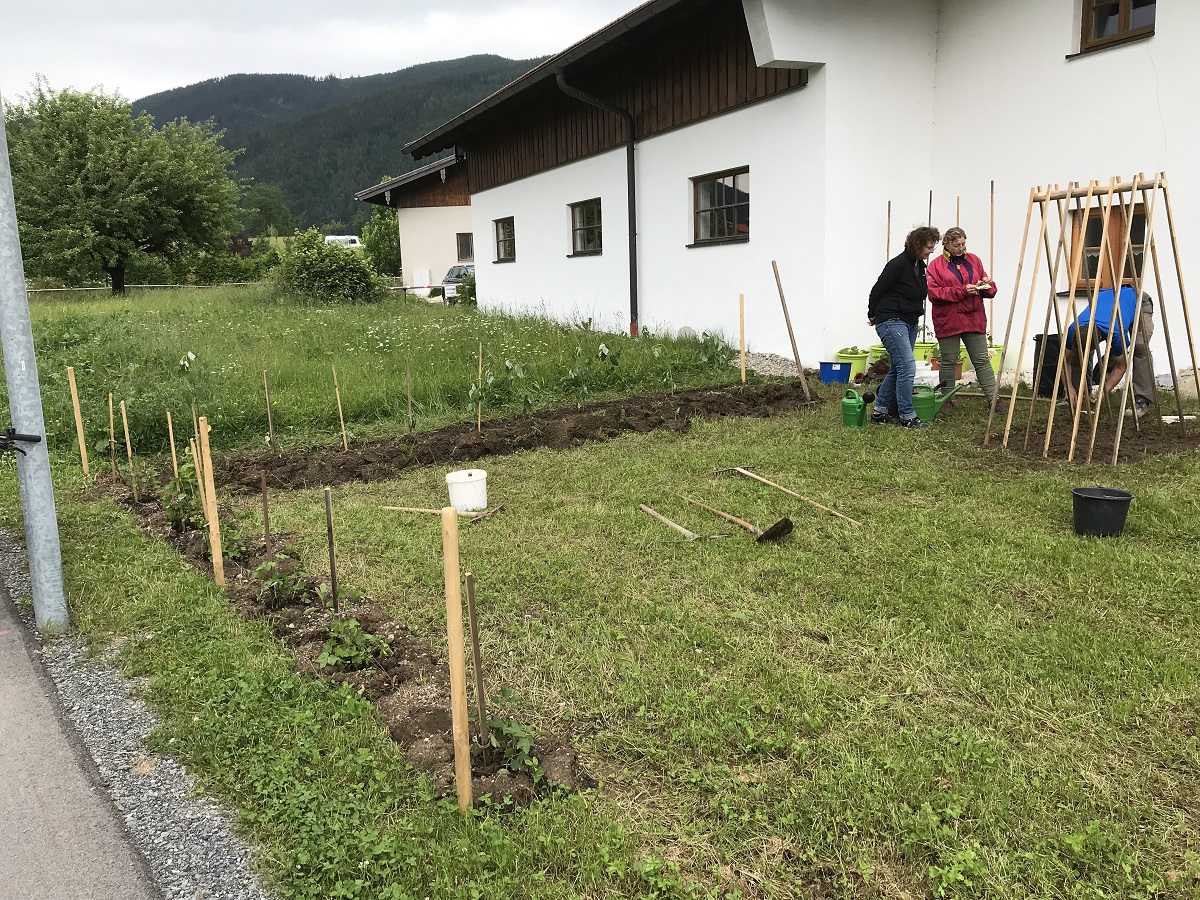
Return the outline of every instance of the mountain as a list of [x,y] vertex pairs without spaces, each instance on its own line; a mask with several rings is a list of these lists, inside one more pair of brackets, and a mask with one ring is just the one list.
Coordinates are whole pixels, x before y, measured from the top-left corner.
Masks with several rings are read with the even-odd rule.
[[352,195],[386,177],[396,177],[423,164],[400,152],[404,144],[430,131],[530,69],[542,60],[512,60],[492,55],[477,55],[454,60],[422,64],[387,74],[351,78],[237,74],[147,96],[132,103],[135,113],[148,112],[158,124],[183,116],[192,121],[212,119],[218,128],[225,129],[224,146],[245,149],[236,166],[241,177],[279,186],[295,219],[304,226],[368,218],[370,210]]

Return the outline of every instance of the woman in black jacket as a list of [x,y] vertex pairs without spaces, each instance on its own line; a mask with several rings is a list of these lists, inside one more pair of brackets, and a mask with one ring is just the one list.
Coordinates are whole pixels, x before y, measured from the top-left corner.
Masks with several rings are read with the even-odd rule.
[[[907,235],[903,251],[886,264],[869,295],[868,322],[874,326],[889,355],[890,369],[876,395],[875,405],[870,421],[874,424],[897,424],[903,427],[921,429],[930,427],[917,417],[912,399],[915,370],[914,348],[927,294],[926,263],[940,238],[939,230],[932,227],[918,227]],[[889,411],[894,399],[899,412],[898,421]]]

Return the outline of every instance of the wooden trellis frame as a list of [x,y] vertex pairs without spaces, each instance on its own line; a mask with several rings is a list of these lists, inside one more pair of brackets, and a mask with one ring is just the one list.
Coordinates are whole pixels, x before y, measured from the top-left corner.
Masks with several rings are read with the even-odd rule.
[[[1025,429],[1024,449],[1029,450],[1052,315],[1059,334],[1064,336],[1070,323],[1079,331],[1075,299],[1083,266],[1083,255],[1088,218],[1098,208],[1102,224],[1096,278],[1086,277],[1089,320],[1086,339],[1075,341],[1081,349],[1093,346],[1098,298],[1106,278],[1114,292],[1114,327],[1124,330],[1119,301],[1123,278],[1117,275],[1128,267],[1132,273],[1138,313],[1132,324],[1126,353],[1127,369],[1120,389],[1120,408],[1107,407],[1117,415],[1111,465],[1118,462],[1126,409],[1134,403],[1130,395],[1135,365],[1134,353],[1141,322],[1140,310],[1148,263],[1152,266],[1156,285],[1158,312],[1167,349],[1175,404],[1181,429],[1186,429],[1165,287],[1153,228],[1160,195],[1167,220],[1172,255],[1197,394],[1200,395],[1200,375],[1166,173],[1160,172],[1150,180],[1143,174],[1125,182],[1113,176],[1105,187],[1099,183],[1037,186],[1030,191],[1019,258],[1001,356],[1001,370],[1008,352],[1027,251],[1030,228],[1036,211],[1040,219],[1038,242],[1044,254],[1050,283],[1041,333],[1043,350],[1034,374],[1034,389]],[[1085,409],[1090,423],[1085,461],[1092,462],[1098,432],[1100,408],[1092,409],[1086,388],[1088,359],[1082,359],[1072,418],[1068,462],[1075,458]],[[1008,448],[1016,409],[1018,386],[1038,290],[1039,264],[1032,273],[1025,319],[1017,353],[1016,370],[1000,445]],[[1048,457],[1055,424],[1058,393],[1066,369],[1065,347],[1061,345],[1047,412],[1043,457]],[[1145,220],[1141,266],[1136,265],[1132,238],[1133,220],[1139,200]],[[1064,260],[1067,264],[1071,318],[1059,311],[1058,284]],[[1123,216],[1124,232],[1120,248],[1110,246],[1110,223]],[[983,443],[986,447],[991,440],[996,401],[992,402]],[[1106,340],[1101,371],[1107,375],[1113,342]],[[1057,213],[1057,243],[1051,245],[1050,226]],[[1078,239],[1070,226],[1073,216],[1079,219]],[[1134,415],[1134,428],[1142,428]],[[1157,412],[1157,389],[1153,400]]]

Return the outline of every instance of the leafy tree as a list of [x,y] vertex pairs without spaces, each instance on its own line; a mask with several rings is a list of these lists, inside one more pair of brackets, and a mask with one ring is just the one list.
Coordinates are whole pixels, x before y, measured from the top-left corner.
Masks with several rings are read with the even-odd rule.
[[282,191],[273,184],[259,183],[252,186],[245,194],[240,205],[243,232],[252,236],[261,236],[269,234],[272,227],[276,233],[290,234],[295,228],[295,224],[284,198]]
[[397,210],[386,206],[376,205],[371,219],[363,226],[362,233],[365,254],[369,263],[376,272],[383,276],[399,276],[401,272],[401,253],[399,241]]
[[50,276],[77,283],[108,275],[114,294],[123,294],[127,267],[136,253],[151,254],[169,261],[196,250],[219,250],[236,228],[236,206],[239,190],[229,173],[237,154],[224,149],[210,123],[195,125],[181,118],[156,129],[150,116],[131,117],[130,104],[117,95],[52,90],[40,79],[29,97],[9,111],[6,125],[26,270],[32,276]]
[[276,271],[277,295],[280,301],[316,305],[377,302],[387,297],[387,289],[360,254],[339,244],[327,244],[320,232],[314,228],[294,235],[291,246]]

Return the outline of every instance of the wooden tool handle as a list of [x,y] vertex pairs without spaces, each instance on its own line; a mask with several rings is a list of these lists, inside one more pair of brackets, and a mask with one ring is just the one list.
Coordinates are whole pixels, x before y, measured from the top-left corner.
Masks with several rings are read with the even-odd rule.
[[644,504],[638,504],[641,510],[669,527],[674,529],[682,534],[689,540],[694,540],[699,536],[682,526],[681,526]]
[[[425,508],[416,508],[392,506],[380,506],[382,510],[432,514],[441,515],[443,510],[439,509]],[[479,515],[474,512],[460,512],[456,514],[461,517],[463,516],[475,518]]]
[[861,527],[862,523],[807,497],[801,495],[739,466],[733,470],[740,474],[784,492],[854,524]]
[[685,496],[682,496],[685,501],[709,511],[757,535],[762,533],[760,529],[743,520]]

